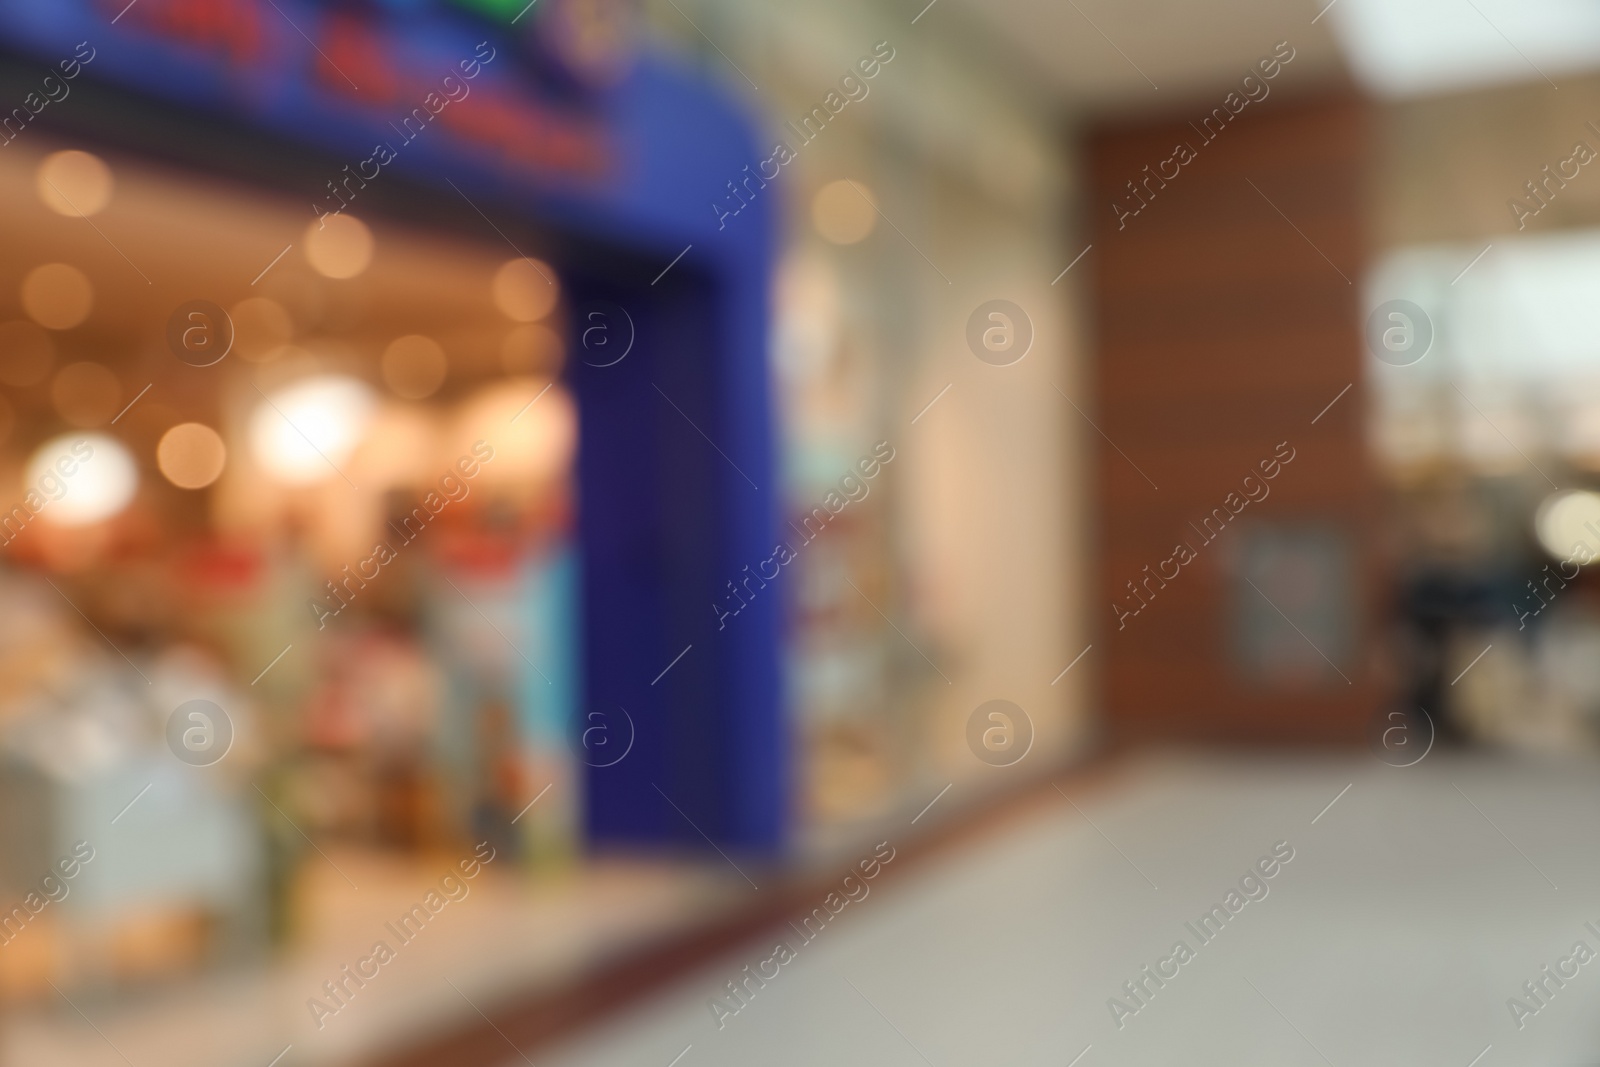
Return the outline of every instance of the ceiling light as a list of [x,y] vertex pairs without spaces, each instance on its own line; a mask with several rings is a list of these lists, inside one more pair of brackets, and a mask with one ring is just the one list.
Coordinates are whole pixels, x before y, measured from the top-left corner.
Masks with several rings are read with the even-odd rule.
[[85,526],[108,519],[123,510],[132,499],[138,484],[137,469],[131,455],[120,441],[102,434],[68,434],[50,440],[40,446],[28,463],[25,477],[28,485],[48,501],[40,514],[46,520],[59,526]]
[[93,287],[86,275],[79,269],[65,263],[51,263],[34,268],[24,277],[19,294],[23,309],[35,322],[50,329],[63,330],[77,326],[87,318],[93,305]]
[[1457,90],[1479,85],[1523,81],[1559,83],[1559,75],[1600,66],[1600,7],[1583,0],[1346,0],[1315,0],[1333,24],[1358,78],[1382,95],[1403,96]]
[[85,217],[97,214],[108,205],[113,189],[113,178],[109,168],[98,156],[75,149],[51,153],[40,163],[36,175],[36,189],[43,203],[57,213],[71,217]]
[[448,362],[445,352],[437,342],[427,336],[412,334],[395,339],[386,348],[382,358],[382,373],[386,383],[399,397],[415,400],[424,398],[435,392],[443,382],[448,372]]
[[174,426],[165,433],[158,444],[157,455],[158,466],[162,474],[173,484],[184,489],[199,489],[211,484],[220,476],[226,461],[226,447],[220,435],[212,428],[200,423],[189,422]]
[[532,322],[544,318],[555,306],[560,291],[553,271],[548,265],[534,259],[520,258],[508,261],[496,272],[491,286],[494,303],[503,314],[517,322]]
[[339,470],[361,441],[376,404],[372,391],[366,383],[346,376],[324,375],[304,379],[267,395],[250,416],[249,432],[253,457],[268,474],[287,484],[308,484],[339,475]]
[[357,218],[347,215],[336,215],[309,224],[304,235],[305,255],[308,262],[319,273],[332,279],[350,279],[364,272],[370,264],[375,246],[371,230]]

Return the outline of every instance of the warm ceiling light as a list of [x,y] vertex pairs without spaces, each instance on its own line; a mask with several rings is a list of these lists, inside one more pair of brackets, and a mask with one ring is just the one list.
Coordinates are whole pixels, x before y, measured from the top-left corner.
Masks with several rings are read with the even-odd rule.
[[286,309],[279,302],[263,297],[252,297],[238,302],[228,311],[236,332],[233,351],[248,361],[263,362],[271,358],[274,350],[288,342],[293,335],[293,323]]
[[860,242],[874,230],[877,218],[876,204],[871,192],[862,183],[849,180],[838,180],[823,186],[815,195],[812,204],[813,225],[822,236],[835,244],[846,245]]
[[1551,494],[1538,507],[1534,522],[1536,538],[1549,555],[1559,560],[1572,558],[1581,563],[1586,561],[1577,550],[1580,545],[1586,549],[1589,560],[1600,561],[1600,493],[1587,490],[1573,490]]
[[62,263],[53,263],[36,267],[24,277],[19,294],[24,311],[36,322],[50,329],[63,330],[77,326],[87,318],[93,303],[93,288],[87,276],[75,267]]
[[220,476],[226,461],[226,447],[220,435],[210,427],[203,424],[190,422],[174,426],[165,433],[158,444],[157,457],[159,470],[173,484],[184,489],[199,489],[211,484]]
[[99,157],[76,149],[51,153],[41,161],[36,173],[36,188],[41,201],[52,210],[69,217],[85,217],[97,214],[108,205],[113,189],[113,178],[109,168]]
[[249,429],[253,457],[267,473],[288,484],[307,484],[339,475],[340,469],[361,441],[376,404],[373,392],[365,382],[345,376],[323,375],[302,380],[269,394],[251,415]]
[[492,283],[492,293],[495,306],[506,316],[518,322],[533,322],[544,318],[555,306],[560,291],[554,272],[547,264],[534,259],[521,258],[508,261],[498,269]]
[[33,385],[42,380],[48,372],[54,355],[52,342],[49,335],[35,323],[22,320],[0,323],[0,383],[17,387]]
[[448,370],[447,356],[441,346],[429,337],[413,334],[398,338],[388,345],[382,357],[382,373],[385,381],[397,396],[407,399],[422,399],[434,393],[444,381]]
[[61,417],[73,425],[86,427],[103,424],[115,415],[122,398],[121,382],[113,372],[101,364],[85,361],[67,365],[57,372],[51,384],[51,397],[54,408]]
[[105,520],[117,514],[132,500],[138,484],[137,468],[127,449],[115,438],[100,434],[68,434],[53,439],[40,446],[28,463],[25,476],[27,485],[48,501],[40,514],[43,519],[60,526],[84,526]]
[[370,229],[356,217],[341,214],[316,221],[309,225],[304,235],[305,255],[309,263],[319,273],[332,279],[347,279],[355,277],[366,270],[372,260],[374,241]]

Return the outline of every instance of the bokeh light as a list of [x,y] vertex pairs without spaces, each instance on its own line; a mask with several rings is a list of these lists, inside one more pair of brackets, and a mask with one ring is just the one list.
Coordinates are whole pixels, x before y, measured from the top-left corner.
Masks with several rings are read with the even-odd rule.
[[34,268],[23,278],[19,295],[24,311],[37,323],[50,329],[63,330],[77,326],[87,318],[93,306],[94,290],[89,278],[78,268],[62,263],[51,263]]
[[189,422],[174,426],[163,435],[157,447],[157,460],[160,471],[172,484],[184,489],[199,489],[211,484],[219,477],[226,463],[226,446],[220,435],[212,428],[201,423]]
[[107,520],[122,511],[133,498],[138,486],[137,468],[127,448],[115,438],[102,434],[68,434],[51,439],[39,447],[27,464],[25,476],[27,489],[36,492],[47,502],[39,517],[58,526],[84,526]]
[[817,232],[831,242],[841,245],[856,244],[872,233],[877,221],[876,201],[871,191],[861,182],[842,179],[825,184],[815,195],[812,202],[812,220]]
[[[1542,548],[1551,556],[1561,560],[1571,558],[1580,544],[1588,550],[1589,560],[1600,560],[1600,493],[1588,490],[1571,490],[1550,494],[1538,507],[1534,522],[1535,534]],[[1579,554],[1578,562],[1585,562]]]
[[492,294],[495,305],[506,316],[518,322],[534,322],[543,318],[555,307],[559,294],[559,289],[554,270],[540,260],[519,258],[505,262],[495,274],[492,284]]
[[422,399],[434,393],[444,381],[448,371],[448,360],[442,347],[435,340],[422,335],[412,334],[395,339],[386,348],[382,358],[382,373],[385,381],[395,394],[406,399]]
[[339,470],[361,441],[376,404],[372,388],[359,379],[338,375],[321,375],[301,380],[266,395],[250,416],[249,435],[253,459],[269,474],[285,484],[306,484],[339,476]]
[[311,223],[306,229],[303,240],[306,259],[317,272],[331,279],[350,279],[364,272],[370,264],[374,249],[373,235],[367,225],[353,216],[337,215]]
[[234,352],[247,361],[263,362],[273,358],[274,351],[293,337],[293,322],[286,309],[277,301],[263,297],[252,297],[238,302],[228,311],[235,330]]
[[36,174],[36,188],[41,201],[54,212],[71,217],[86,217],[98,214],[110,203],[114,182],[111,170],[98,156],[79,150],[65,150],[50,154],[41,161]]

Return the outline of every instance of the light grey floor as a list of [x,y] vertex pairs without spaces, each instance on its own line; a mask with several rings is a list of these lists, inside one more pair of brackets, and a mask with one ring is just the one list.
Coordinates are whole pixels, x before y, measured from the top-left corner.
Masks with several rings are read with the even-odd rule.
[[[720,1029],[706,1003],[744,967],[770,957],[775,938],[763,938],[581,1040],[535,1058],[540,1067],[705,1067],[709,1065],[979,1065],[1265,1067],[1550,1067],[1600,1063],[1600,956],[1583,967],[1518,1029],[1506,1001],[1582,942],[1600,954],[1600,879],[1600,766],[1459,759],[1436,753],[1416,767],[1396,770],[1369,759],[1320,760],[1163,758],[1142,763],[1075,809],[1067,803],[935,862],[849,906]],[[1243,906],[1217,938],[1203,947],[1187,928],[1281,840],[1295,855],[1268,883],[1268,896]],[[1106,1003],[1181,938],[1196,954],[1119,1029]]]

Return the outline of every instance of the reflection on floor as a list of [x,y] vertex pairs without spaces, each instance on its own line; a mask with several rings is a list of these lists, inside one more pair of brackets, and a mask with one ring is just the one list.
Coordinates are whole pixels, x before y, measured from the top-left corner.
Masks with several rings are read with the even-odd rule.
[[[670,862],[592,864],[533,886],[510,870],[485,867],[473,881],[453,883],[460,903],[445,903],[419,934],[409,925],[394,929],[461,858],[450,854],[422,864],[330,847],[329,863],[308,865],[301,895],[307,904],[300,936],[293,950],[266,966],[252,966],[123,998],[79,996],[70,1007],[53,998],[12,1011],[0,1023],[0,1065],[7,1067],[264,1067],[289,1046],[278,1067],[350,1064],[451,1026],[507,990],[562,984],[571,973],[637,943],[703,921],[748,886],[724,867]],[[336,1005],[323,983],[344,982],[348,1003],[332,1015],[313,1013],[308,1001]],[[391,962],[362,964],[380,938],[396,949]],[[341,970],[347,966],[378,975],[359,986]]]
[[[1600,801],[1600,769],[1590,764],[1507,763],[1436,754],[1418,766],[1396,770],[1367,759],[1160,759],[1137,764],[1105,790],[1012,825],[958,854],[943,854],[906,877],[880,882],[807,943],[798,929],[777,930],[590,1036],[537,1057],[540,1067],[767,1065],[1024,1065],[1181,1064],[1222,1067],[1449,1067],[1594,1063],[1600,1051],[1600,963],[1584,966],[1573,953],[1578,941],[1599,950],[1600,852],[1592,843]],[[729,981],[744,982],[742,1003],[729,992]],[[507,1066],[526,1062],[508,1049]],[[1528,1008],[1514,1017],[1510,997]]]

